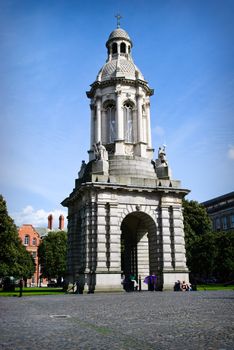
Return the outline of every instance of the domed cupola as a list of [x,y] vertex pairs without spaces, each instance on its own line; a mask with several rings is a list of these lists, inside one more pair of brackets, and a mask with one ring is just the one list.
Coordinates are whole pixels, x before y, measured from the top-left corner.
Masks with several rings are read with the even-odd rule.
[[90,160],[94,159],[94,152],[93,145],[101,142],[106,148],[110,156],[113,155],[130,156],[137,156],[145,158],[151,158],[153,154],[151,139],[150,114],[150,96],[154,93],[138,68],[134,63],[131,52],[133,46],[131,38],[124,29],[118,27],[112,31],[106,43],[107,51],[107,60],[99,72],[96,79],[87,94],[91,101],[90,105],[91,109],[91,125]]
[[112,31],[106,43],[106,46],[108,50],[108,55],[106,63],[99,72],[96,80],[102,82],[114,78],[122,77],[122,78],[134,80],[137,79],[144,80],[144,77],[137,66],[134,63],[131,54],[131,50],[133,46],[132,42],[128,34],[123,28],[118,28]]
[[117,28],[111,33],[107,42],[106,41],[106,46],[109,54],[111,53],[112,55],[117,54],[124,54],[128,53],[130,54],[132,46],[133,46],[132,42],[127,32],[124,30],[120,28]]

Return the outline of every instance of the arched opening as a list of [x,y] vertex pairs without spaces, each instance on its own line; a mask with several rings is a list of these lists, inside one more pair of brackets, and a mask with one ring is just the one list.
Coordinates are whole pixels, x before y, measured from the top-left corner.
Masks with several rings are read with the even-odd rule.
[[129,102],[125,102],[123,107],[124,117],[124,137],[126,142],[128,142],[132,143],[133,141],[133,107],[131,103]]
[[[137,278],[141,276],[142,280],[154,271],[158,276],[162,268],[162,260],[161,237],[157,232],[157,228],[153,219],[147,214],[140,211],[136,211],[126,216],[122,222],[121,227],[121,271],[126,277],[133,273]],[[142,283],[142,288],[147,290],[147,286]]]
[[117,54],[117,43],[113,43],[112,46],[112,54]]
[[116,123],[115,114],[116,108],[114,102],[110,101],[109,101],[103,105],[106,112],[106,126],[107,124],[106,133],[106,137],[107,143],[112,143],[115,141],[116,135]]
[[125,43],[121,43],[120,48],[120,52],[122,53],[126,53],[126,44]]

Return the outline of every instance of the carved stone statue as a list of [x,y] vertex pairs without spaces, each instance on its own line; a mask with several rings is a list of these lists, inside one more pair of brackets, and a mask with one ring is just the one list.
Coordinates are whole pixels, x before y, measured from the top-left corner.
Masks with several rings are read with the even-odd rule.
[[168,164],[166,158],[166,153],[165,149],[166,147],[164,144],[163,147],[159,147],[158,154],[158,159],[160,163],[159,166],[161,165],[162,166],[168,166]]
[[93,145],[95,157],[96,160],[103,160],[108,161],[108,153],[104,145],[103,146],[100,140],[99,142]]
[[156,169],[156,173],[159,179],[169,179],[172,177],[171,170],[169,167],[168,162],[166,158],[166,153],[165,149],[166,147],[164,144],[163,147],[159,147],[158,154],[158,158],[157,158],[155,163]]

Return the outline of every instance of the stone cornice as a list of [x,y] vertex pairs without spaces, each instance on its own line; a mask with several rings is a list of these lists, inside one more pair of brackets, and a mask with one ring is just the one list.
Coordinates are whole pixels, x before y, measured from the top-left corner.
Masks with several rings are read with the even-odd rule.
[[145,91],[148,96],[152,96],[154,93],[154,89],[151,89],[146,81],[139,79],[134,80],[130,79],[122,78],[120,77],[116,78],[116,77],[105,81],[99,82],[101,81],[96,81],[92,84],[90,85],[91,87],[90,91],[87,91],[86,94],[88,98],[93,98],[95,94],[95,91],[100,88],[101,89],[110,86],[115,86],[116,84],[127,85],[133,86],[137,88],[137,87],[141,86]]
[[151,187],[145,186],[125,185],[112,183],[100,182],[88,182],[81,184],[78,188],[74,189],[70,196],[63,200],[61,203],[64,207],[68,207],[69,203],[70,203],[77,199],[83,193],[88,190],[104,190],[125,191],[143,193],[147,192],[149,193],[153,193],[157,192],[162,195],[163,193],[167,194],[169,193],[173,193],[180,194],[181,198],[182,198],[190,192],[188,189],[177,188],[161,186]]

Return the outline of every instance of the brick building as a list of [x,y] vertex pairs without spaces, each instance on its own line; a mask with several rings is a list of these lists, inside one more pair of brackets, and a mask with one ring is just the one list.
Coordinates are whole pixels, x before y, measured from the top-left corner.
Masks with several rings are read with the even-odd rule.
[[[53,217],[51,213],[48,217],[48,228],[34,228],[34,226],[30,224],[24,224],[18,228],[19,237],[20,237],[23,244],[26,248],[32,255],[34,259],[36,268],[34,274],[31,278],[27,280],[27,286],[37,286],[46,285],[48,281],[44,280],[40,281],[40,268],[38,256],[38,248],[42,239],[48,234],[48,232],[53,230]],[[64,216],[60,214],[59,221],[59,226],[58,230],[64,230]]]
[[35,286],[39,284],[39,278],[40,272],[38,258],[38,248],[41,241],[41,238],[39,234],[31,224],[23,224],[18,230],[18,232],[23,244],[26,248],[32,255],[34,259],[36,267],[35,270],[34,274],[31,279],[27,279],[27,285],[30,286]]

